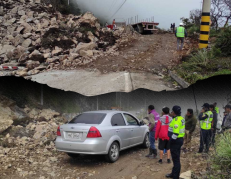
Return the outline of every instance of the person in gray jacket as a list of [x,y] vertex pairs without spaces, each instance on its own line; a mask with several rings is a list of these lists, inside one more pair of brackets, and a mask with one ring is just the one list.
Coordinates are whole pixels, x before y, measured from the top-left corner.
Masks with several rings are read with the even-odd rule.
[[227,114],[227,116],[226,116],[224,124],[223,129],[230,132],[231,134],[231,105],[226,105],[225,108],[225,110]]

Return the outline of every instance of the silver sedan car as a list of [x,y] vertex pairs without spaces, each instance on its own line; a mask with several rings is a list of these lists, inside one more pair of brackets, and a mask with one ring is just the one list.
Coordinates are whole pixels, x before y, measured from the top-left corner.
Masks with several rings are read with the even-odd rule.
[[149,141],[149,132],[148,127],[141,121],[128,112],[109,110],[111,111],[96,111],[86,112],[81,114],[77,116],[68,123],[60,126],[57,131],[57,137],[55,143],[56,147],[58,151],[66,152],[69,156],[74,157],[79,154],[84,154],[97,155],[101,154],[105,155],[107,160],[112,163],[118,160],[119,156],[119,152],[125,149],[139,145],[143,145],[143,147],[148,148],[150,144]]

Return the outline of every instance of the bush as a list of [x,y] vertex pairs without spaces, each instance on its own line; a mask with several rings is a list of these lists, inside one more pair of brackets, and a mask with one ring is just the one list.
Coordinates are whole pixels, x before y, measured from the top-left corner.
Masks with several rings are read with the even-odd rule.
[[189,35],[191,35],[195,33],[193,32],[200,33],[200,27],[195,25],[191,26],[188,30]]
[[[225,132],[224,135],[221,135],[217,136],[216,141],[215,150],[211,155],[211,166],[213,169],[211,173],[212,177],[213,176],[215,175],[217,179],[229,178],[231,173],[231,133],[227,132]],[[217,170],[214,170],[215,169]]]
[[193,54],[189,61],[182,64],[182,67],[185,69],[198,69],[200,67],[206,67],[208,64],[211,58],[212,59],[214,57],[212,53],[204,49],[200,50],[197,53]]
[[231,27],[227,27],[229,28],[225,28],[220,34],[217,38],[215,43],[215,47],[221,50],[223,56],[230,56],[231,54]]

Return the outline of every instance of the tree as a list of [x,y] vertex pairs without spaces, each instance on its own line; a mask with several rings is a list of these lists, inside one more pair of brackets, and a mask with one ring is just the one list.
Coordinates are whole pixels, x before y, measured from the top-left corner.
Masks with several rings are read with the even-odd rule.
[[226,12],[224,17],[226,18],[225,25],[226,26],[229,22],[231,18],[231,0],[223,0],[224,2],[225,7],[226,5]]
[[201,14],[202,14],[201,10],[197,9],[190,11],[190,18],[189,18],[191,22],[192,23],[197,26],[200,26],[201,18]]
[[215,28],[217,31],[219,27],[224,26],[231,20],[231,1],[229,0],[212,0],[211,14],[212,26],[215,27]]

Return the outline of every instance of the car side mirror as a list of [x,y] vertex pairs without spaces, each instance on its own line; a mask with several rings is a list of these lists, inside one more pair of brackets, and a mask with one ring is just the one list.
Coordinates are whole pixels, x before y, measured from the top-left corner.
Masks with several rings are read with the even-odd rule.
[[140,126],[144,125],[144,122],[142,121],[140,121]]

